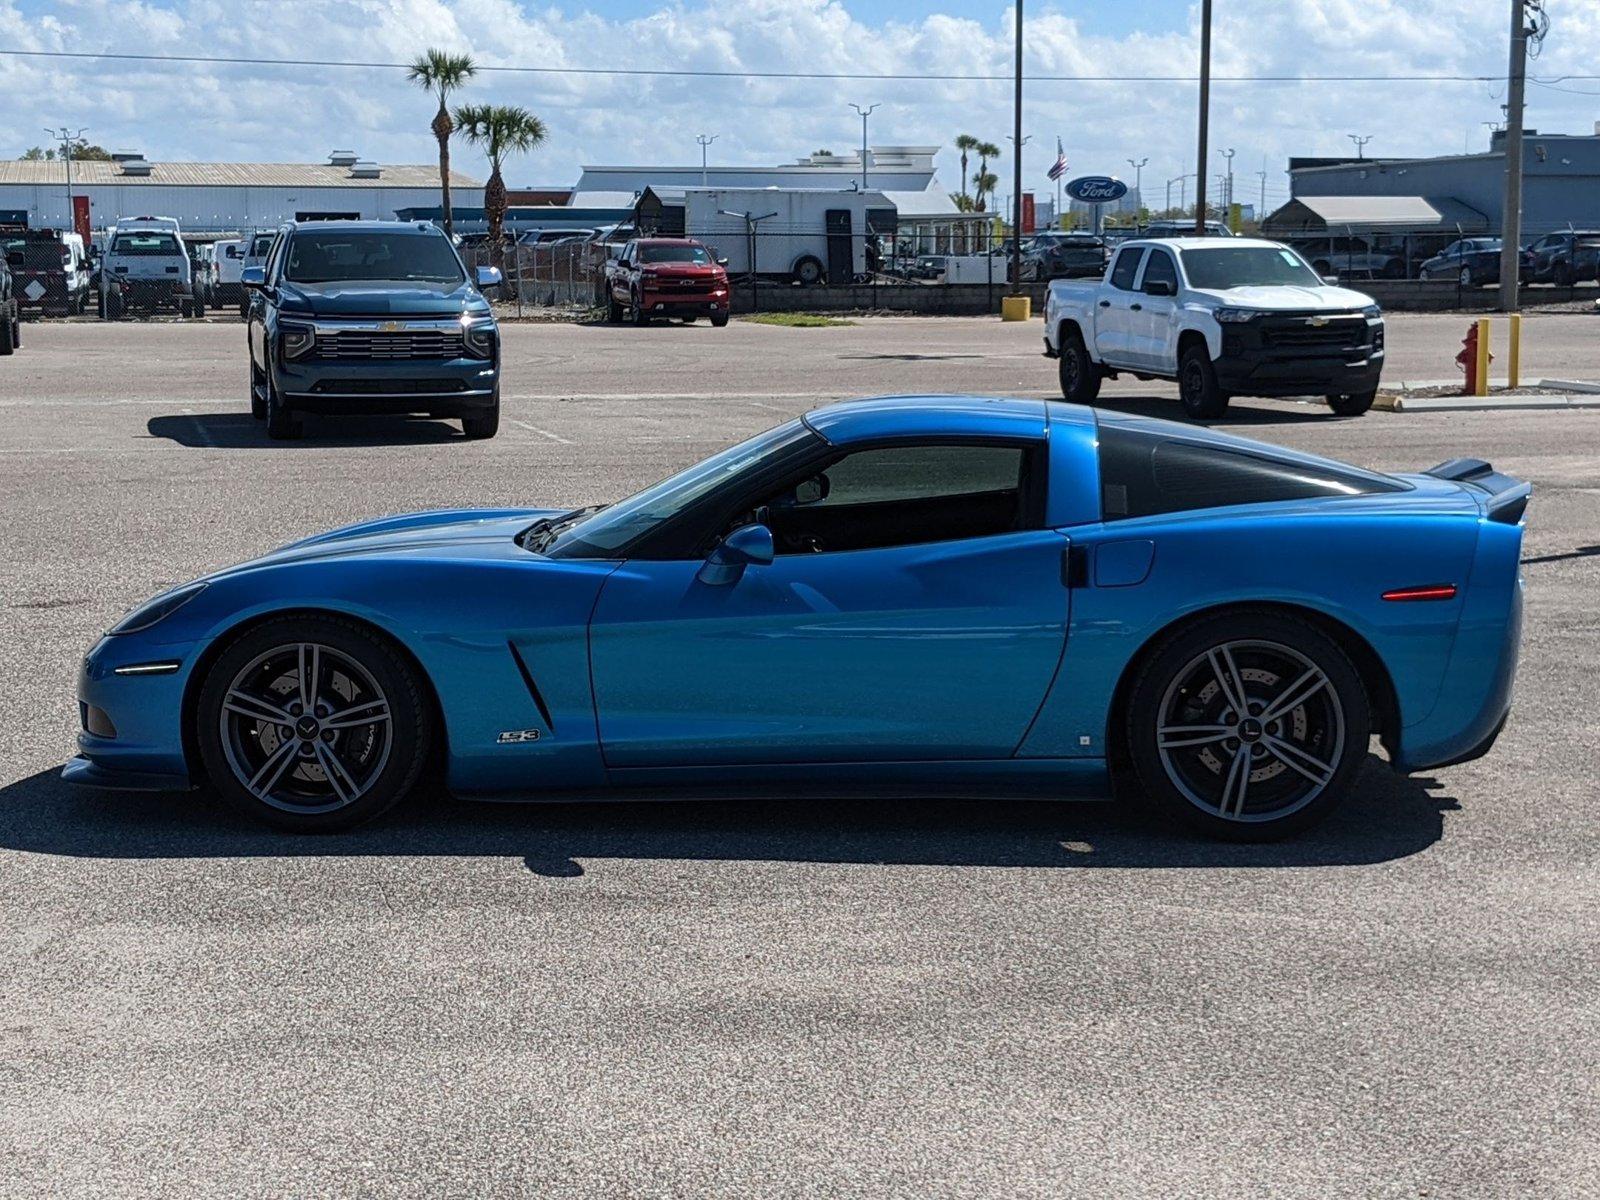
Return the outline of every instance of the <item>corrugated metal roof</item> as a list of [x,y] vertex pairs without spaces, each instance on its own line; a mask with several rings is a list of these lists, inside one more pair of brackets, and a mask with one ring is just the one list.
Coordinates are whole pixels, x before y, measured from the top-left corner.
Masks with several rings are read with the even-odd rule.
[[[352,178],[348,167],[325,164],[288,164],[193,162],[151,162],[149,175],[124,175],[120,163],[99,161],[73,161],[72,168],[73,184],[92,185],[247,187],[334,187],[343,188],[438,187],[438,165],[384,165],[378,178]],[[58,161],[34,161],[0,160],[0,184],[25,184],[52,185],[65,183],[64,164]],[[481,181],[452,170],[452,187],[476,188],[485,186]]]
[[1273,234],[1298,229],[1323,229],[1337,231],[1349,226],[1371,230],[1414,231],[1458,229],[1465,232],[1478,232],[1487,228],[1487,219],[1484,214],[1456,199],[1407,195],[1338,195],[1316,196],[1298,195],[1263,221],[1263,230]]

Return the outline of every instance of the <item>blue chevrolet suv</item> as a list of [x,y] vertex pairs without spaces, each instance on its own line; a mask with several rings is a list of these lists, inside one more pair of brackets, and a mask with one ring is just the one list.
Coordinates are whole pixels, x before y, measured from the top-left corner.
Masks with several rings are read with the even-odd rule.
[[429,223],[318,221],[285,224],[278,231],[264,265],[245,268],[240,280],[250,297],[247,310],[252,415],[265,420],[269,438],[293,438],[301,433],[300,413],[386,413],[459,418],[468,438],[492,438],[499,426],[500,341],[491,307],[480,290],[500,284],[499,271],[480,267],[472,280],[444,231]]

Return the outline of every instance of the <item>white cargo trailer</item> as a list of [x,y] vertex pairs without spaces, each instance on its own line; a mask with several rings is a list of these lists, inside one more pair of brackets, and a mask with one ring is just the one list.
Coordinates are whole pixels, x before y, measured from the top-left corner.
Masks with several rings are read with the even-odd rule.
[[812,283],[849,284],[868,272],[866,246],[869,235],[876,233],[892,241],[897,215],[894,203],[879,191],[759,188],[687,188],[684,203],[686,235],[713,247],[719,257],[726,258],[730,277],[748,276],[752,269],[762,278]]

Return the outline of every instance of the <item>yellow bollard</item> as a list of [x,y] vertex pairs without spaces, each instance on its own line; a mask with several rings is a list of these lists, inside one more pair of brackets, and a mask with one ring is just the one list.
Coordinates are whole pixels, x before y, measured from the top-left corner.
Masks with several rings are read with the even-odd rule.
[[1509,316],[1508,388],[1515,389],[1519,387],[1520,379],[1520,357],[1521,315],[1514,313]]
[[1027,295],[1009,295],[1002,297],[1001,317],[1003,321],[1028,321],[1031,317],[1031,297]]
[[1489,346],[1491,321],[1487,318],[1481,318],[1477,321],[1476,372],[1476,381],[1475,394],[1480,397],[1487,396],[1489,391],[1489,380],[1490,350]]

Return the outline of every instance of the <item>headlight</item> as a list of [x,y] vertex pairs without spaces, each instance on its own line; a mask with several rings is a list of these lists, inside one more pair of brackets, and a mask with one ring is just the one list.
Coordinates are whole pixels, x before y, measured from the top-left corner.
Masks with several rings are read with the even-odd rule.
[[1361,310],[1361,315],[1368,320],[1372,320],[1381,319],[1382,314],[1379,306],[1375,304],[1367,306]]
[[289,323],[279,325],[280,346],[283,357],[289,359],[301,357],[310,351],[315,343],[315,332],[311,326]]
[[120,635],[147,630],[166,618],[203,591],[208,584],[200,582],[173,589],[132,610],[108,631],[109,635]]
[[494,356],[495,341],[497,328],[494,320],[485,320],[463,326],[463,342],[467,356],[492,360]]
[[1219,323],[1240,323],[1249,321],[1260,315],[1258,310],[1238,308],[1223,307],[1213,310],[1213,315]]

